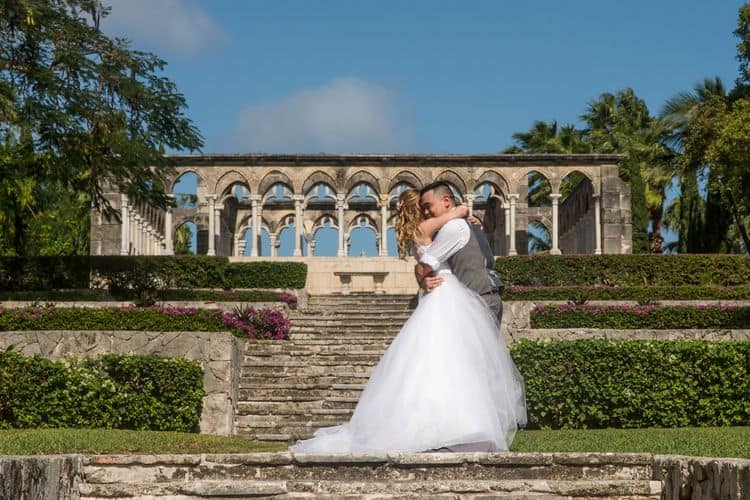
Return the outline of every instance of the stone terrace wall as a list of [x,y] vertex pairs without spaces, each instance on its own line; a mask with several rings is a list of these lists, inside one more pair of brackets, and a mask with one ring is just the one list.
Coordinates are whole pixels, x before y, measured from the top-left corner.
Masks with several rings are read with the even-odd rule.
[[709,458],[666,456],[655,456],[653,465],[654,479],[662,482],[662,500],[677,500],[688,498],[695,500],[712,499],[750,499],[750,460],[723,458]]
[[0,499],[79,499],[79,487],[83,480],[83,457],[79,455],[59,455],[61,456],[9,457],[0,457]]
[[233,430],[242,355],[242,342],[228,332],[145,332],[123,331],[19,331],[15,332],[3,332],[0,336],[0,350],[14,344],[17,351],[27,356],[40,355],[52,359],[71,357],[97,356],[109,353],[132,355],[157,355],[165,357],[180,357],[200,361],[204,371],[204,388],[207,393],[204,397],[200,425],[201,433],[224,435],[231,435]]

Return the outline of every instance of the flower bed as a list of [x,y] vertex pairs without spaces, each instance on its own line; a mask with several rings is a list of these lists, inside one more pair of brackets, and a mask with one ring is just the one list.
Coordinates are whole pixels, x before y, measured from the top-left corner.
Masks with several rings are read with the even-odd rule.
[[0,309],[0,331],[29,330],[109,330],[160,331],[230,331],[239,337],[252,338],[264,338],[277,340],[288,338],[290,322],[282,312],[274,309],[257,309],[250,307],[240,307],[231,312],[214,309],[205,309],[161,306],[145,308],[128,307],[112,308],[70,308],[42,307],[41,306],[17,309]]
[[531,311],[531,328],[596,328],[619,329],[669,329],[714,328],[745,329],[750,328],[750,307],[723,306],[683,306],[625,305],[599,306],[570,303],[556,306],[552,305],[538,306]]

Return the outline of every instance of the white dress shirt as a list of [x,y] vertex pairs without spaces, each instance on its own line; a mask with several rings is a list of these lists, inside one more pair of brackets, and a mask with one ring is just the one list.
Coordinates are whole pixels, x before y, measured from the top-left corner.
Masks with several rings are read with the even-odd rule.
[[447,260],[460,250],[469,242],[471,229],[469,228],[468,223],[465,219],[453,219],[449,221],[439,230],[431,244],[425,249],[418,262],[428,265],[436,272],[441,266],[441,264],[447,264],[443,267],[448,268]]

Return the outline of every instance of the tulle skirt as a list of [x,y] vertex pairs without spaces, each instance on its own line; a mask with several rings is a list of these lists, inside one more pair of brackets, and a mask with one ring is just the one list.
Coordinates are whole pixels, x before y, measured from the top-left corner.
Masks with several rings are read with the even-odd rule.
[[342,425],[319,429],[311,439],[299,441],[289,448],[294,452],[416,452],[474,444],[487,451],[507,451],[517,429],[526,423],[524,383],[499,332],[493,316],[481,298],[465,287],[450,273],[440,274],[446,279],[442,285],[421,299],[416,309],[397,335],[373,371],[349,422]]

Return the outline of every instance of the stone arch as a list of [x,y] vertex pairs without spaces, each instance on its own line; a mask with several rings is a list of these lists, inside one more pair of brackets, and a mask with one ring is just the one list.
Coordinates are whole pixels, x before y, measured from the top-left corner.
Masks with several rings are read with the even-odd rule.
[[220,177],[214,186],[213,192],[218,195],[224,195],[226,190],[230,188],[232,185],[239,184],[243,185],[250,191],[250,182],[243,174],[235,170],[230,170]]
[[[526,172],[527,190],[527,203],[529,207],[547,207],[551,205],[551,200],[548,195],[552,193],[554,189],[552,185],[551,176],[543,169],[538,169],[530,169]],[[536,195],[534,194],[538,192],[543,193],[549,190],[549,192],[546,196]],[[529,184],[529,178],[535,179],[535,182]],[[532,196],[538,199],[536,201],[532,200]]]
[[318,170],[313,173],[306,178],[302,186],[301,193],[306,195],[312,187],[318,184],[324,184],[330,186],[334,192],[337,192],[337,184],[334,179],[328,173]]
[[196,189],[206,186],[206,180],[200,173],[199,169],[190,167],[191,168],[178,168],[176,174],[167,181],[165,185],[169,188],[166,194],[173,194],[175,186],[182,176],[188,173],[192,173],[196,175],[197,178]]
[[345,219],[347,231],[347,236],[351,235],[351,230],[359,226],[360,220],[364,218],[367,222],[367,226],[373,228],[377,236],[380,231],[380,225],[379,221],[374,218],[369,214],[364,212],[356,212],[347,216]]
[[583,176],[585,180],[588,180],[591,184],[595,195],[598,193],[594,179],[590,172],[586,169],[578,168],[573,168],[562,170],[558,179],[556,179],[556,182],[552,183],[552,187],[554,192],[561,193],[562,191],[564,181],[572,174],[579,174]]
[[378,197],[380,193],[380,189],[378,181],[372,173],[362,170],[360,170],[346,179],[345,189],[347,196],[353,188],[362,183],[370,185]]
[[275,184],[282,184],[286,186],[294,193],[296,193],[294,185],[289,176],[278,170],[273,170],[264,176],[259,185],[258,192],[261,196],[265,196],[266,192]]
[[487,170],[477,178],[474,184],[474,191],[484,184],[489,184],[494,187],[496,194],[502,195],[503,198],[506,198],[510,192],[508,180],[501,174],[493,170]]
[[421,189],[423,187],[423,183],[417,175],[410,171],[405,170],[400,172],[391,178],[388,185],[388,193],[390,193],[397,185],[402,184],[408,184],[417,189]]
[[435,177],[435,181],[441,181],[449,184],[453,186],[458,191],[462,198],[467,192],[467,188],[466,184],[460,175],[451,170],[445,170]]

